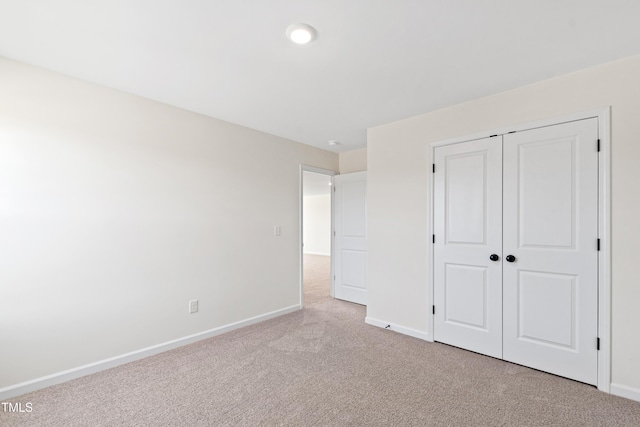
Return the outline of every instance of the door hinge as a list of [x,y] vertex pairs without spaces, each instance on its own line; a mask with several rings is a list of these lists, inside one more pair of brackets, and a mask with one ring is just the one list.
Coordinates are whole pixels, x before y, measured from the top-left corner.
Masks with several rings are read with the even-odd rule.
[[597,342],[596,344],[598,352],[600,349],[600,339],[601,338],[597,337]]
[[435,234],[433,234],[432,237],[432,243],[436,244],[435,243]]
[[508,134],[512,134],[517,132],[515,131],[512,131],[508,132]]
[[598,139],[597,142],[597,151],[600,152],[601,148],[600,139]]
[[436,169],[436,166],[434,162],[432,165],[432,173],[435,173]]
[[432,314],[435,315],[435,305],[432,305]]
[[336,232],[334,229],[333,234],[334,238],[336,236]]
[[499,136],[496,134],[494,135],[490,135],[490,138]]
[[601,243],[599,237],[597,240],[597,251],[600,251],[601,244],[599,243]]

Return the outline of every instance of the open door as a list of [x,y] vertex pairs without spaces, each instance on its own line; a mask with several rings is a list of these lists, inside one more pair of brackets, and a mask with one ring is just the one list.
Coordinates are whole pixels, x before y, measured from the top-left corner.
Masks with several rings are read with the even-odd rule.
[[335,224],[334,251],[334,284],[335,298],[366,305],[367,299],[366,273],[367,261],[366,204],[366,171],[334,176]]

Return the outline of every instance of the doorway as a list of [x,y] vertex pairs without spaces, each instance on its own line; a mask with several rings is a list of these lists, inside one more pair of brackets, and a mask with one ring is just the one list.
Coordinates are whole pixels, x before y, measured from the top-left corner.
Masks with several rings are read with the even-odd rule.
[[333,224],[333,177],[337,172],[305,166],[301,167],[301,205],[300,209],[301,239],[301,277],[300,306],[307,306],[318,303],[333,296],[332,282]]

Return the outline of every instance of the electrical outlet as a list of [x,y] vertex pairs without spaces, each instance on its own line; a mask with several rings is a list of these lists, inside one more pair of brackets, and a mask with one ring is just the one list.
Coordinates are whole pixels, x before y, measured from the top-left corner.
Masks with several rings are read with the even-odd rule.
[[198,310],[198,300],[192,300],[190,301],[189,302],[189,313],[192,314],[197,312]]
[[281,227],[279,226],[274,226],[274,236],[281,236]]

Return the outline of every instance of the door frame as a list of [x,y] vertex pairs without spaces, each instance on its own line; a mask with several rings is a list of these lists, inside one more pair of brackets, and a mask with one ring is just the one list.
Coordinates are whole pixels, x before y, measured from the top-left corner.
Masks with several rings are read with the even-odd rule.
[[[506,134],[516,131],[522,131],[592,118],[598,118],[598,136],[600,143],[600,151],[598,169],[598,236],[600,240],[600,252],[598,258],[598,334],[600,341],[600,349],[598,353],[598,373],[597,388],[607,393],[611,393],[611,232],[611,133],[610,129],[611,107],[607,106],[601,108],[504,127],[448,139],[436,142],[430,144],[429,162],[433,163],[436,147],[465,142],[485,138],[489,136]],[[432,239],[435,227],[434,220],[434,180],[430,177],[430,208],[431,216],[428,226],[428,246],[431,252],[428,258],[428,266],[429,270],[427,288],[427,294],[430,299],[427,306],[432,306],[434,302],[434,253]],[[433,313],[429,311],[427,322],[429,326],[430,341],[434,340],[434,322]]]
[[330,281],[331,285],[330,292],[332,298],[334,295],[334,217],[334,182],[333,177],[340,174],[339,172],[303,164],[301,163],[299,171],[299,307],[304,308],[304,264],[303,231],[303,221],[304,179],[304,172],[308,172],[326,175],[331,177],[332,190],[330,191],[331,217],[331,239],[330,254],[331,262]]

